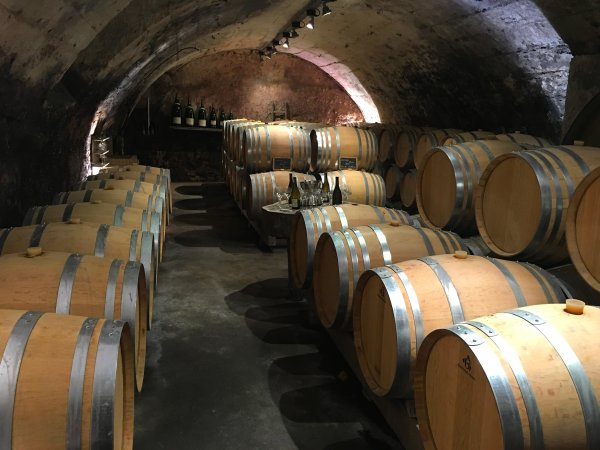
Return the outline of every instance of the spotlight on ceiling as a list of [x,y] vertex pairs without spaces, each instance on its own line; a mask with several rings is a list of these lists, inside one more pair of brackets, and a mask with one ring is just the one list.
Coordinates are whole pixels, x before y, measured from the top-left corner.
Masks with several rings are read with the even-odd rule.
[[282,45],[284,49],[285,48],[288,49],[289,47],[289,42],[288,37],[285,37]]
[[312,30],[313,29],[315,28],[315,17],[319,16],[320,14],[318,10],[316,9],[308,9],[306,12],[308,18],[308,22],[306,23],[306,27]]
[[328,5],[331,1],[336,1],[334,0],[327,0],[322,2],[322,14],[320,15],[325,16],[329,15],[333,12],[332,11]]

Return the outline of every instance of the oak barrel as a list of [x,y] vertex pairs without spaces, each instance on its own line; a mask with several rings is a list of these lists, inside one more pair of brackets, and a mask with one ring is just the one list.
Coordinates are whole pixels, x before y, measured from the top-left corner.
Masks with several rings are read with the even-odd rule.
[[448,136],[462,133],[462,130],[452,129],[438,129],[434,130],[430,130],[423,133],[418,137],[417,143],[414,149],[414,164],[417,169],[420,169],[422,160],[427,153],[433,148],[440,145],[441,141]]
[[494,158],[502,154],[523,149],[520,145],[510,141],[488,140],[479,140],[453,145],[436,147],[424,157],[421,168],[418,173],[416,187],[416,202],[422,218],[429,226],[451,230],[463,236],[474,235],[477,231],[474,204],[475,194],[482,172]]
[[146,290],[148,294],[149,328],[152,321],[154,292],[157,284],[157,273],[158,257],[157,250],[154,246],[154,238],[152,233],[140,230],[79,221],[78,223],[64,222],[46,223],[37,225],[0,229],[0,254],[24,253],[30,247],[41,247],[48,251],[57,251],[117,259],[128,261],[138,261],[143,265],[146,281]]
[[170,184],[166,177],[159,175],[142,172],[141,173],[135,172],[121,172],[117,173],[100,173],[96,175],[91,175],[87,177],[87,181],[106,180],[131,180],[150,183],[161,186],[161,189],[165,189],[166,203],[169,207],[169,213],[172,213],[173,208],[172,205],[172,196]]
[[496,139],[496,134],[489,131],[478,130],[474,131],[469,131],[457,133],[452,133],[445,137],[440,140],[440,146],[454,145],[456,144],[480,140],[487,140]]
[[60,204],[84,202],[90,202],[98,200],[102,202],[114,204],[121,204],[125,206],[140,209],[152,210],[158,212],[161,216],[162,223],[166,224],[168,216],[166,207],[162,198],[130,190],[125,190],[115,189],[111,187],[106,187],[102,189],[95,189],[61,192],[55,195],[52,202],[54,204]]
[[564,235],[568,205],[575,189],[584,176],[600,165],[600,148],[579,146],[555,146],[501,155],[489,164],[480,179],[480,187],[476,192],[475,204],[477,225],[480,235],[495,254],[503,257],[524,259],[536,263],[551,267],[567,260],[568,256]]
[[600,340],[600,309],[585,306],[581,315],[577,309],[582,302],[567,300],[567,305],[539,305],[505,311],[435,331],[425,338],[419,351],[415,381],[416,410],[425,449],[431,450],[505,450],[546,449],[591,450],[600,448],[600,361],[597,356]]
[[566,240],[570,258],[578,272],[591,287],[600,292],[600,168],[596,168],[587,175],[579,185],[575,191],[567,212],[566,231]]
[[388,124],[384,124],[382,128],[376,134],[378,141],[378,160],[381,162],[393,161],[396,149],[398,135],[405,127],[401,125]]
[[384,206],[386,199],[386,191],[384,179],[379,175],[370,172],[350,170],[345,170],[341,171],[328,171],[327,175],[331,189],[335,188],[336,177],[339,177],[340,186],[342,193],[345,189],[348,195],[343,202]]
[[106,203],[72,203],[61,205],[50,205],[33,207],[28,210],[23,221],[23,225],[30,225],[55,222],[66,222],[72,220],[111,225],[119,227],[136,228],[142,231],[148,231],[153,233],[155,247],[159,254],[159,260],[162,260],[162,249],[165,232],[160,215],[156,212]]
[[322,324],[327,328],[347,328],[352,319],[352,300],[356,284],[361,274],[370,269],[395,262],[407,260],[423,256],[452,253],[457,250],[466,250],[458,237],[452,233],[404,225],[395,222],[388,224],[375,224],[322,234],[317,243],[314,258],[313,289],[316,312]]
[[240,163],[250,173],[254,173],[275,170],[280,166],[287,171],[291,170],[303,172],[308,169],[308,162],[310,155],[310,139],[309,132],[299,127],[283,125],[270,125],[265,124],[245,129],[242,138],[242,152],[240,156]]
[[354,165],[353,170],[371,170],[377,160],[378,146],[376,136],[372,131],[354,127],[332,126],[310,130],[310,136],[311,149],[310,156],[310,170],[314,172],[320,172],[345,168],[345,161]]
[[164,199],[165,204],[168,204],[168,199],[166,186],[163,184],[155,184],[138,180],[133,180],[125,179],[121,180],[115,179],[104,179],[102,180],[97,180],[85,181],[76,185],[74,190],[106,189],[114,189],[145,193],[146,195],[158,196]]
[[563,301],[565,296],[557,279],[535,265],[469,255],[458,252],[454,255],[430,256],[377,268],[365,272],[358,281],[354,297],[353,325],[356,351],[361,371],[370,389],[379,396],[410,397],[412,390],[416,353],[424,337],[437,328],[510,308],[537,304]]
[[395,165],[391,165],[387,170],[385,174],[386,199],[390,200],[396,200],[400,199],[401,189],[400,191],[401,184],[404,174],[400,168]]
[[412,211],[417,209],[416,199],[417,179],[417,170],[413,169],[404,173],[399,185],[400,195],[400,200],[405,210]]
[[406,127],[401,131],[399,132],[397,136],[394,154],[394,161],[399,168],[408,169],[414,168],[414,152],[419,138],[421,134],[432,129],[427,127]]
[[298,211],[294,216],[292,223],[289,241],[289,266],[292,285],[298,288],[308,288],[312,282],[314,252],[319,238],[323,233],[336,231],[362,225],[388,223],[396,220],[402,224],[412,224],[419,225],[408,214],[403,211],[368,205],[348,204],[329,206]]
[[[134,340],[135,369],[138,391],[142,387],[144,376],[148,314],[148,305],[143,266],[136,262],[60,252],[45,252],[38,247],[29,249],[27,253],[0,255],[0,307],[0,309],[21,309],[122,320],[129,324]],[[31,250],[39,251],[30,255]]]
[[[277,192],[281,193],[286,192],[289,184],[289,176],[290,172],[276,171],[248,175],[245,179],[245,201],[246,211],[249,217],[253,219],[258,219],[261,215],[262,207],[274,203],[278,201]],[[298,183],[307,180],[315,180],[315,176],[296,172],[292,172],[292,176],[297,178]]]
[[128,326],[119,321],[18,310],[1,310],[0,316],[0,395],[3,400],[0,410],[0,448],[36,450],[61,449],[104,449],[131,450],[133,446],[134,408],[134,377],[132,344]]
[[554,143],[544,138],[523,133],[517,132],[509,133],[497,134],[496,137],[499,140],[505,141],[509,141],[514,143],[527,145],[531,148],[547,147],[554,145]]
[[255,121],[251,121],[241,122],[238,124],[232,124],[232,138],[230,146],[230,155],[235,164],[240,164],[241,162],[243,135],[244,131],[253,127],[260,126],[264,124],[263,122],[259,121]]

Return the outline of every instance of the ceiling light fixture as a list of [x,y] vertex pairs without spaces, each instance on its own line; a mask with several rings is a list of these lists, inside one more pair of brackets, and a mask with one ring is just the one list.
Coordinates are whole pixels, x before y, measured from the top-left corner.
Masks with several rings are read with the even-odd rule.
[[288,37],[285,37],[282,45],[284,49],[285,48],[288,49],[289,47],[289,42]]
[[332,2],[330,1],[336,1],[334,0],[327,0],[322,2],[322,14],[320,15],[325,16],[330,15],[333,11],[331,10],[327,4],[328,3]]
[[307,24],[306,22],[306,27],[312,30],[313,29],[315,28],[315,17],[319,16],[320,14],[319,10],[315,9],[310,9],[306,11],[307,16],[309,19]]

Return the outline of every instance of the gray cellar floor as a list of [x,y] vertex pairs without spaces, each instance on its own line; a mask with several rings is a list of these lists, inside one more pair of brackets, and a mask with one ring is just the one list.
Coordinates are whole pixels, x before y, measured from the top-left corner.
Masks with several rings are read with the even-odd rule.
[[153,326],[148,335],[147,361],[143,391],[136,396],[134,449],[139,450],[162,449],[273,449],[382,450],[402,448],[376,409],[362,394],[361,388],[342,358],[323,329],[309,325],[307,303],[288,298],[287,279],[287,254],[285,249],[268,250],[257,245],[257,237],[237,208],[223,183],[174,183],[173,216],[169,227],[164,259],[160,266],[158,290],[155,300]]

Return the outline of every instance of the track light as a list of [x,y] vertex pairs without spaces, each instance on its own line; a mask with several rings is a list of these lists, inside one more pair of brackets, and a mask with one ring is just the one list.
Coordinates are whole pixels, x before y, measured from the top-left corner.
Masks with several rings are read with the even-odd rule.
[[325,0],[322,5],[322,16],[326,16],[331,14],[332,12],[332,11],[327,4],[327,3]]
[[282,45],[284,49],[285,48],[288,49],[289,47],[289,42],[288,37],[285,37]]
[[307,16],[309,19],[307,24],[306,22],[306,27],[310,29],[314,29],[315,27],[315,17],[319,16],[320,14],[319,10],[315,9],[310,9],[306,11]]

